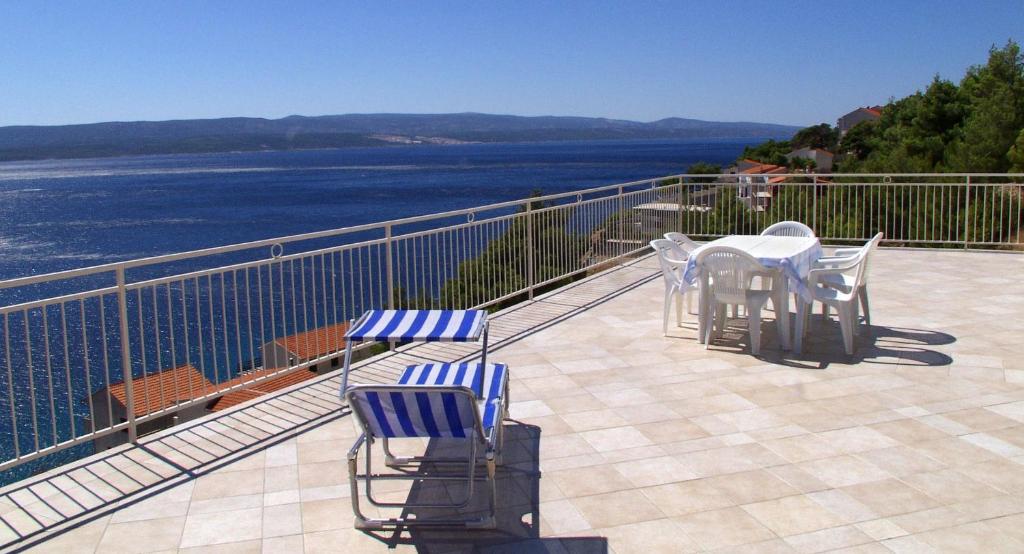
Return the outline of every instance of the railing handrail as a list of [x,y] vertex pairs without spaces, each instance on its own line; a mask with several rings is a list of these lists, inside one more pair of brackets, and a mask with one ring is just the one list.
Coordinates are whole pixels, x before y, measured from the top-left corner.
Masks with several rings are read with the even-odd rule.
[[[761,173],[757,174],[737,173],[699,174],[681,173],[523,199],[495,203],[461,209],[318,231],[212,247],[183,252],[153,256],[37,275],[0,280],[0,290],[55,280],[79,277],[170,262],[228,253],[367,231],[459,216],[479,212],[485,212],[535,203],[644,185],[654,186],[663,181],[677,179],[712,179],[746,177],[812,177],[914,177],[972,178],[982,177],[1024,178],[1024,173],[829,173],[825,174],[809,173]],[[918,183],[901,183],[912,186]],[[971,183],[982,187],[986,184]],[[996,183],[989,186],[997,186],[1002,183]],[[717,184],[713,181],[704,184]]]

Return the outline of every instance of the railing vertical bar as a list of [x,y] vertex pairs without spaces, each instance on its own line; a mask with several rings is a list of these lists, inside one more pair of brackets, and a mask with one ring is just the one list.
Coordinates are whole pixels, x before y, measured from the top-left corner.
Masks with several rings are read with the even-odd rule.
[[[241,315],[238,292],[238,271],[231,271],[232,279],[232,292],[234,307],[234,323],[236,344],[237,362],[240,371],[244,371],[247,365],[243,362],[244,356],[241,339]],[[250,364],[254,364],[254,360],[250,358]],[[249,336],[251,339],[251,331]]]
[[207,308],[209,319],[210,342],[211,356],[213,364],[214,384],[218,385],[222,382],[219,361],[216,332],[216,320],[214,310],[214,288],[212,274],[206,276],[207,286],[208,291],[207,298]]
[[50,418],[52,437],[52,446],[55,446],[59,441],[57,427],[56,407],[53,380],[52,362],[49,333],[48,305],[41,308],[42,313],[44,352],[46,364]]
[[79,308],[83,350],[83,361],[86,385],[86,395],[89,408],[89,419],[92,434],[96,432],[95,421],[95,413],[91,380],[91,373],[90,360],[87,335],[86,330],[86,319],[85,315],[86,311],[84,299],[79,299]]
[[137,444],[137,430],[135,422],[136,416],[135,412],[132,368],[130,343],[128,333],[126,284],[125,279],[125,270],[123,265],[119,265],[115,272],[116,276],[119,311],[122,370],[125,387],[129,442]]
[[66,305],[63,301],[60,305],[61,325],[61,333],[63,345],[63,353],[65,376],[65,382],[69,423],[70,439],[78,437],[74,418],[74,398],[70,365],[70,358],[69,339],[66,310]]
[[[14,388],[14,382],[11,353],[12,347],[10,336],[10,313],[4,313],[4,347],[7,373],[7,380],[9,399],[9,405],[11,416],[12,439],[14,443],[15,457],[17,458],[21,457],[18,420],[16,410],[16,398]],[[85,328],[83,324],[83,333]]]
[[[142,288],[136,291],[137,300],[137,320],[140,343],[140,351],[142,375],[141,376],[144,381],[147,377],[147,353],[143,323],[142,296]],[[144,386],[142,390],[144,401],[147,406],[151,406],[149,395],[149,387]],[[159,387],[159,396],[163,407],[168,405],[164,401],[164,394],[163,387]]]
[[29,309],[22,310],[25,341],[26,357],[30,388],[31,410],[35,451],[39,451],[39,442],[38,419],[36,400],[34,368],[32,356],[31,335],[29,321]]
[[[184,347],[185,366],[194,367],[192,361],[191,342],[187,300],[188,289],[187,280],[180,280],[181,290],[181,298],[182,332]],[[192,378],[187,380],[189,395],[190,399],[194,398],[194,393],[192,383]],[[204,376],[202,364],[197,370]],[[177,359],[174,363],[177,364]]]

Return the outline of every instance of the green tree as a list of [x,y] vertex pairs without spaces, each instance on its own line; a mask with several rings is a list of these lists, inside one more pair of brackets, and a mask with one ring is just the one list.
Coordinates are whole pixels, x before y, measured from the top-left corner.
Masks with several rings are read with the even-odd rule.
[[794,149],[803,147],[814,148],[818,148],[834,152],[838,145],[839,141],[839,131],[826,123],[804,128],[797,132],[790,141]]
[[1010,150],[1008,154],[1008,158],[1012,165],[1010,169],[1011,172],[1019,173],[1024,172],[1024,129],[1022,129],[1017,138],[1014,145]]
[[741,159],[750,159],[762,163],[780,165],[784,166],[787,162],[786,156],[792,149],[792,144],[788,141],[778,141],[772,139],[753,147],[747,146],[744,149]]
[[1024,58],[1016,42],[1009,41],[1003,49],[991,48],[987,65],[970,67],[960,86],[960,94],[967,111],[961,136],[954,143],[951,154],[951,166],[958,171],[1001,172],[1008,170],[1011,165],[1007,155],[1024,125]]

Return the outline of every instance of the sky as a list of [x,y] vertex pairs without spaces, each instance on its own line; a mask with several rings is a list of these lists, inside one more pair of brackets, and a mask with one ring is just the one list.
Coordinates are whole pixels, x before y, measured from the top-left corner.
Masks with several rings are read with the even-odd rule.
[[523,115],[571,115],[651,121],[667,117],[806,125],[829,122],[858,106],[880,104],[926,87],[936,74],[958,82],[970,65],[985,63],[990,46],[1024,40],[1024,0],[920,1],[643,1],[357,1],[134,1],[64,2],[41,0],[0,1],[0,126],[249,116],[275,118],[296,114],[478,112]]

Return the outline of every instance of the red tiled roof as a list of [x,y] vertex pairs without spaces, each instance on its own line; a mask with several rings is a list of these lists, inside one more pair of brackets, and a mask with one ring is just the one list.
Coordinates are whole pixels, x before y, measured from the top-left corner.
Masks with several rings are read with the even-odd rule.
[[751,174],[782,173],[786,172],[786,168],[784,167],[772,164],[760,164],[740,172],[744,174]]
[[[149,414],[205,394],[213,384],[192,365],[185,365],[138,377],[133,379],[134,412],[137,417]],[[108,387],[110,394],[127,407],[126,386],[124,382],[116,382]]]
[[275,340],[277,343],[302,360],[317,358],[340,350],[345,347],[344,335],[348,328],[348,323],[339,323]]
[[[304,369],[300,369],[287,374],[265,380],[248,388],[230,392],[213,401],[207,408],[211,411],[216,412],[291,386],[316,377],[317,373]],[[222,389],[248,382],[279,371],[279,369],[265,369],[250,372],[220,384],[218,388]]]
[[863,108],[865,112],[866,111],[874,115],[879,116],[881,115],[881,111],[880,108],[876,107],[877,108]]

